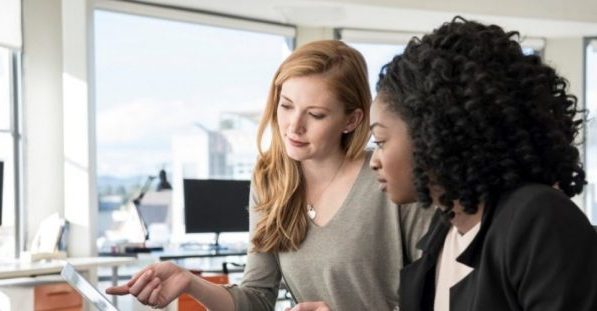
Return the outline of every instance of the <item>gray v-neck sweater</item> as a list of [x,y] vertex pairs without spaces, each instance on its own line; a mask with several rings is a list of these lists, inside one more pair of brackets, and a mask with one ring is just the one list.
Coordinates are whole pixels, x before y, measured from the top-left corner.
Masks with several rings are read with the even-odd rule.
[[[413,204],[398,207],[389,201],[379,189],[374,172],[367,167],[369,154],[345,201],[330,221],[322,228],[311,222],[307,236],[297,251],[274,253],[249,253],[243,279],[240,286],[233,285],[226,287],[234,298],[236,310],[273,310],[280,281],[283,277],[294,298],[299,302],[310,301],[325,301],[334,311],[345,310],[393,310],[398,304],[399,271],[407,261],[412,261],[420,255],[415,245],[427,228],[433,212],[432,209],[423,209]],[[260,216],[253,210],[253,201],[250,207],[250,226],[253,231]]]

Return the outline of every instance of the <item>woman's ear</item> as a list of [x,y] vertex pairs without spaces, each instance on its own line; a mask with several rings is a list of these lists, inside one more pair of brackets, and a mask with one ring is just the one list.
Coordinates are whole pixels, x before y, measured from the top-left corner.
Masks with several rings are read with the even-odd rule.
[[363,118],[364,114],[362,109],[358,108],[351,112],[348,117],[347,122],[344,128],[343,133],[349,133],[353,131],[360,125],[363,120]]

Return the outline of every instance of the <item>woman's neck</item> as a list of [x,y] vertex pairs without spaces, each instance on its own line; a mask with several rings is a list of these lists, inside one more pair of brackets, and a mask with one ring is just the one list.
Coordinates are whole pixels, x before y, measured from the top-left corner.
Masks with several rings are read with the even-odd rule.
[[454,216],[451,220],[451,222],[456,228],[461,235],[464,235],[479,223],[480,224],[483,213],[484,208],[484,204],[479,204],[477,210],[475,214],[469,214],[465,212],[462,206],[457,202],[455,202],[452,211],[454,212]]
[[347,156],[343,153],[339,152],[321,159],[312,159],[306,160],[301,162],[301,167],[303,175],[306,181],[310,183],[317,183],[320,181],[325,181],[330,179],[333,175],[337,173],[343,163],[347,161],[345,158]]

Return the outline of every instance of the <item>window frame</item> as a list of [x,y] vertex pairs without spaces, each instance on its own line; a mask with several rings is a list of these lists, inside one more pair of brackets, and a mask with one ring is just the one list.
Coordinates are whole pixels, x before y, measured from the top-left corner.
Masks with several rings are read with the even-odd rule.
[[[587,88],[588,81],[588,71],[587,56],[588,58],[587,49],[588,47],[593,41],[597,43],[597,36],[592,36],[588,37],[583,37],[583,57],[582,76],[583,74],[582,83],[582,109],[585,109],[589,114],[587,101],[588,87]],[[585,187],[583,191],[582,196],[583,196],[581,201],[583,206],[581,208],[585,213],[589,219],[594,225],[597,224],[597,215],[592,215],[592,209],[591,202],[587,201],[592,197],[587,194],[588,188],[589,187]],[[587,169],[588,157],[588,146],[587,141],[588,129],[588,125],[584,125],[582,131],[582,161]],[[590,119],[590,116],[587,117]]]
[[[0,133],[7,134],[11,136],[13,150],[12,153],[13,160],[11,164],[13,173],[13,176],[7,176],[6,162],[5,164],[4,179],[4,191],[8,188],[5,184],[10,183],[14,184],[12,196],[14,197],[14,202],[13,206],[8,206],[3,202],[3,210],[13,207],[14,219],[14,252],[12,258],[18,258],[24,249],[25,243],[24,224],[25,220],[21,216],[25,214],[24,207],[21,202],[23,198],[22,185],[22,117],[21,113],[22,103],[21,83],[22,63],[22,53],[21,49],[14,46],[0,44],[0,48],[8,50],[9,63],[9,106],[9,125],[8,129],[0,129]],[[2,199],[6,199],[6,193]]]

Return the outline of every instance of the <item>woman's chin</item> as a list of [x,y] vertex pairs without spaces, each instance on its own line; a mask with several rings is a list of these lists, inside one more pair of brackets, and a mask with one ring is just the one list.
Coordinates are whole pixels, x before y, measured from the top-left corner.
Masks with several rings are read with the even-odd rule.
[[415,197],[401,193],[394,193],[390,192],[387,188],[384,190],[386,194],[391,201],[396,204],[407,204],[414,203],[417,201]]
[[304,160],[308,158],[307,155],[302,152],[297,152],[293,150],[289,150],[287,149],[286,155],[291,159],[299,162]]

